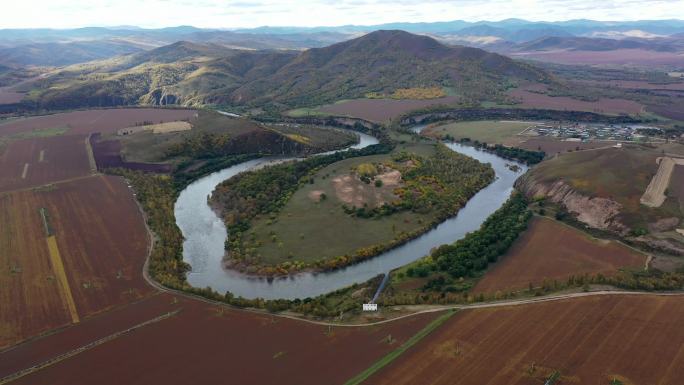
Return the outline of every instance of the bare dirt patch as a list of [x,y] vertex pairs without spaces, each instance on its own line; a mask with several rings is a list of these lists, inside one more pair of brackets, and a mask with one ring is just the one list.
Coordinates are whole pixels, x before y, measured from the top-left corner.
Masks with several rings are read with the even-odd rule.
[[641,204],[651,207],[660,207],[664,202],[667,197],[665,194],[670,184],[670,180],[675,166],[679,164],[684,165],[684,159],[679,160],[669,157],[663,157],[657,159],[659,166],[657,173],[654,176],[649,184],[640,200]]
[[310,192],[309,192],[308,196],[312,201],[317,202],[321,201],[321,196],[325,193],[321,190],[314,190]]
[[398,198],[394,193],[394,189],[401,184],[401,173],[397,170],[391,170],[391,169],[375,176],[375,180],[382,180],[382,186],[378,187],[373,182],[369,183],[365,183],[354,173],[347,174],[333,178],[332,182],[337,199],[348,205],[356,207],[362,207],[367,206],[371,208],[378,207],[393,200]]

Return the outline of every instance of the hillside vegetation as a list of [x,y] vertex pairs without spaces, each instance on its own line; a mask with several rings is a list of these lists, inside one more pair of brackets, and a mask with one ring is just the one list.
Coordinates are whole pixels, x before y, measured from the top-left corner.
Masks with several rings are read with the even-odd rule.
[[67,67],[38,82],[32,94],[32,101],[42,108],[67,108],[88,106],[143,105],[175,105],[194,106],[207,105],[264,106],[277,109],[320,104],[343,99],[360,98],[370,93],[392,94],[404,89],[449,88],[466,101],[506,100],[505,91],[521,81],[545,81],[549,79],[544,71],[497,54],[462,46],[446,46],[429,37],[415,35],[401,31],[377,31],[358,38],[322,48],[315,48],[299,53],[295,51],[254,51],[236,50],[213,44],[202,45],[188,42],[179,42],[145,52]]

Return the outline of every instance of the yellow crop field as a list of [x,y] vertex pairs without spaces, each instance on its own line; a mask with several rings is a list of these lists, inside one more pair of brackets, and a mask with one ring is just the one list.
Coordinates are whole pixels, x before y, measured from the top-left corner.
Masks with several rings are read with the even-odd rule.
[[79,318],[75,303],[68,280],[66,274],[55,236],[52,235],[47,238],[47,243],[51,262],[56,278],[59,283],[61,290],[61,295],[66,305],[71,317],[73,323],[79,323]]

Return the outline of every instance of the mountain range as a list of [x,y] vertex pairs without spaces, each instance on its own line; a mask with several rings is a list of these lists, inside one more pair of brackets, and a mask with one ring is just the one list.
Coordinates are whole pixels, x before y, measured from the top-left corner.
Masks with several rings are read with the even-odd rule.
[[348,98],[362,97],[368,93],[388,93],[400,88],[425,87],[441,87],[451,89],[467,100],[496,100],[513,83],[523,81],[547,81],[549,75],[534,66],[476,48],[460,46],[447,46],[430,37],[412,34],[402,31],[391,30],[372,32],[361,37],[321,48],[313,48],[302,52],[287,50],[236,50],[221,45],[180,42],[151,50],[110,59],[65,67],[36,82],[31,96],[40,107],[62,108],[140,104],[158,105],[171,104],[194,106],[209,104],[243,106],[270,105],[279,108],[315,105]]
[[62,66],[160,47],[181,41],[203,44],[210,43],[237,49],[271,49],[302,50],[310,48],[321,47],[355,38],[376,30],[402,30],[417,34],[428,35],[447,44],[470,45],[499,52],[520,51],[518,45],[547,37],[623,39],[634,39],[669,45],[671,40],[684,41],[684,20],[633,21],[619,22],[584,20],[575,20],[559,22],[534,22],[518,19],[509,19],[500,21],[487,21],[469,22],[460,20],[445,22],[423,23],[396,23],[366,26],[349,26],[305,28],[301,27],[264,27],[234,30],[220,29],[203,29],[190,26],[184,26],[156,29],[146,29],[128,26],[104,28],[98,27],[59,30],[49,29],[0,29],[0,64],[11,66],[33,65],[42,66]]

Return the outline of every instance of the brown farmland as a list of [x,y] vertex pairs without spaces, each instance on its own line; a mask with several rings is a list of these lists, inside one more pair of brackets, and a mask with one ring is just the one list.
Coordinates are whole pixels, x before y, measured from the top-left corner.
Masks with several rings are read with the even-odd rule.
[[53,182],[87,175],[91,172],[85,144],[86,137],[82,135],[70,135],[66,136],[60,136],[19,140],[10,142],[5,150],[0,156],[0,192],[42,185]]
[[676,165],[670,181],[669,193],[677,198],[681,208],[684,210],[684,165]]
[[38,209],[46,208],[49,215],[49,222],[56,239],[78,314],[81,319],[109,308],[136,300],[152,292],[152,288],[143,281],[141,273],[147,250],[147,234],[136,204],[122,179],[117,177],[94,176],[90,178],[58,184],[48,189],[16,192],[5,195],[0,202],[4,223],[12,223],[0,233],[0,250],[4,265],[12,267],[12,274],[0,276],[6,282],[0,298],[2,324],[7,330],[0,329],[0,348],[64,324],[69,314],[55,287],[55,273],[49,262],[44,229]]
[[382,122],[396,118],[406,113],[431,106],[442,105],[453,105],[458,101],[458,97],[451,96],[437,99],[419,100],[372,99],[355,99],[321,107],[320,111],[331,114],[356,117],[371,121]]
[[570,151],[580,150],[584,150],[600,148],[611,146],[615,144],[615,142],[601,141],[577,142],[565,141],[553,138],[532,138],[520,143],[517,147],[534,151],[543,151],[548,155],[553,155]]
[[192,119],[197,112],[193,110],[177,109],[131,108],[115,109],[85,110],[26,118],[11,121],[0,125],[0,135],[9,135],[39,129],[46,129],[58,127],[70,127],[69,134],[86,134],[98,132],[105,134],[115,132],[119,129],[132,126],[137,123],[148,122],[156,123]]
[[141,272],[147,253],[148,239],[146,229],[134,198],[122,178],[110,176],[99,176],[59,185],[57,189],[47,194],[45,206],[52,215],[52,226],[55,232],[79,311],[85,314],[92,314],[113,306],[129,302],[151,292],[152,288],[143,281]]
[[0,87],[0,104],[12,104],[20,102],[24,98],[25,94],[23,93],[17,92],[12,89],[8,87]]
[[683,56],[679,53],[673,52],[662,52],[639,49],[618,49],[606,51],[576,51],[564,50],[542,51],[524,52],[511,54],[513,57],[531,59],[554,63],[576,65],[624,65],[645,66],[649,67],[656,66],[669,66],[681,67],[684,60]]
[[[366,367],[404,342],[433,319],[434,315],[422,315],[379,326],[354,328],[344,327],[329,327],[267,315],[227,309],[198,301],[179,298],[177,303],[172,305],[170,296],[162,295],[170,305],[165,307],[180,309],[179,313],[169,318],[141,328],[80,354],[19,379],[16,384],[48,383],[52,385],[82,383],[103,384],[183,384],[198,383],[272,384],[276,383],[309,384],[341,384]],[[10,351],[0,356],[3,361],[14,358],[13,354],[26,355],[21,346],[17,353]],[[68,333],[100,319],[95,318],[61,332]],[[397,341],[391,344],[386,341],[389,335]],[[43,340],[59,338],[61,333]],[[47,347],[47,343],[39,340],[32,343],[40,343]]]
[[674,101],[673,103],[665,105],[649,105],[648,110],[664,117],[671,119],[677,120],[684,121],[684,101]]
[[562,376],[557,384],[607,384],[614,378],[620,379],[623,384],[679,384],[684,376],[684,330],[680,327],[684,320],[684,298],[680,297],[618,295],[614,296],[597,296],[519,306],[462,311],[388,366],[369,379],[368,384],[416,384],[420,383],[478,385],[543,384],[550,374],[557,370]]
[[681,82],[677,83],[651,83],[646,81],[614,80],[607,81],[591,80],[579,81],[579,83],[592,86],[607,87],[629,89],[655,90],[676,91],[684,91],[684,83]]
[[59,289],[48,255],[46,236],[38,210],[40,205],[36,196],[29,191],[9,194],[0,194],[0,264],[4,267],[0,277],[0,308],[0,349],[34,335],[68,324],[71,320],[60,295]]
[[641,104],[630,100],[620,99],[610,99],[602,98],[595,102],[589,102],[575,99],[568,97],[554,97],[543,94],[528,91],[524,89],[516,89],[508,93],[522,102],[517,106],[528,108],[535,108],[559,110],[585,111],[606,114],[637,114],[643,112],[644,106]]
[[544,279],[555,280],[563,280],[571,275],[598,274],[610,275],[622,267],[643,268],[645,261],[645,256],[615,242],[594,240],[579,231],[545,218],[534,218],[528,229],[501,260],[491,268],[475,286],[474,291],[480,293],[492,293],[502,291],[527,288],[530,283],[535,287],[540,285]]

